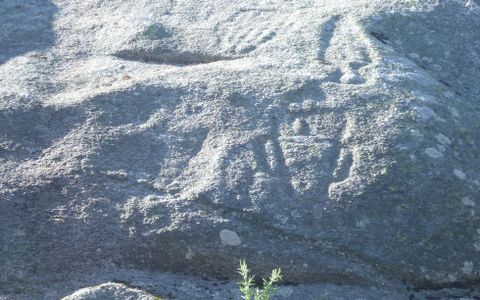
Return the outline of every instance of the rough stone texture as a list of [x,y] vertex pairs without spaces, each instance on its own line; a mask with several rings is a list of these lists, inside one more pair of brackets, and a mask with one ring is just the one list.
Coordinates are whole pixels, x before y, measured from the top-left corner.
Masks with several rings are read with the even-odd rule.
[[66,297],[62,298],[62,300],[112,300],[116,299],[133,300],[159,300],[159,298],[148,294],[140,290],[131,288],[123,284],[109,282],[98,286],[84,288]]
[[[344,1],[163,0],[101,1],[0,0],[0,298],[57,299],[38,283],[59,287],[63,297],[79,288],[82,276],[93,276],[88,285],[113,281],[120,271],[94,276],[116,269],[186,273],[234,281],[237,262],[245,257],[256,273],[265,274],[275,267],[282,267],[287,283],[313,284],[318,295],[336,285],[338,298],[358,289],[379,288],[396,295],[398,284],[418,289],[470,288],[480,283],[480,166],[479,147],[480,117],[480,3],[476,0],[374,0]],[[364,297],[380,299],[367,291]],[[186,297],[171,291],[171,297]]]

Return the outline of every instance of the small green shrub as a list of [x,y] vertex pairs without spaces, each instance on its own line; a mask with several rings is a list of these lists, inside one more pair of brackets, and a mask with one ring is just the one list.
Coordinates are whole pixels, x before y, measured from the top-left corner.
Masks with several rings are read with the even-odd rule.
[[242,280],[239,284],[239,288],[244,300],[269,300],[276,290],[277,289],[273,286],[282,280],[281,269],[274,269],[268,279],[263,279],[263,288],[254,287],[254,281],[255,275],[250,276],[250,271],[245,260],[241,260],[238,270],[239,274],[242,276]]

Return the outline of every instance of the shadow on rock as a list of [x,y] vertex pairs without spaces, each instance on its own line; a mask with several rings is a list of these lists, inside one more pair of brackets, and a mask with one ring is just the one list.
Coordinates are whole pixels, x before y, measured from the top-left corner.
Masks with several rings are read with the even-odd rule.
[[421,68],[426,71],[447,88],[457,95],[475,102],[480,92],[478,84],[478,69],[480,65],[480,24],[479,20],[480,12],[480,5],[473,2],[468,5],[463,5],[457,2],[442,2],[430,12],[400,13],[381,15],[380,21],[371,25],[371,35],[382,43],[391,45],[396,51],[405,55]]
[[52,24],[54,16],[57,11],[57,7],[49,1],[45,0],[30,0],[22,1],[0,0],[0,65],[12,58],[21,55],[30,51],[41,50],[53,45],[55,41],[55,35],[52,28]]

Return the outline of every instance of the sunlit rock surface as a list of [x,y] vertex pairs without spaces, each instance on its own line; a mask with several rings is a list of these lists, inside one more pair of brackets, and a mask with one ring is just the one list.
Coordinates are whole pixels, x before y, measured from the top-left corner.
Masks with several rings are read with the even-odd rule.
[[[427,1],[335,0],[309,1],[163,0],[99,1],[0,0],[0,299],[59,299],[83,287],[114,281],[129,283],[128,271],[174,284],[168,272],[235,282],[237,262],[245,257],[255,272],[264,275],[273,268],[282,267],[286,284],[304,284],[283,287],[283,299],[308,299],[308,295],[322,295],[329,299],[351,299],[358,294],[367,299],[402,299],[428,288],[469,298],[462,289],[474,288],[480,281],[480,103],[480,3],[476,0]],[[200,281],[189,277],[188,289],[144,284],[144,280],[131,285],[169,299],[211,298]],[[220,284],[217,297],[237,297],[234,285]],[[133,293],[126,284],[120,293]]]

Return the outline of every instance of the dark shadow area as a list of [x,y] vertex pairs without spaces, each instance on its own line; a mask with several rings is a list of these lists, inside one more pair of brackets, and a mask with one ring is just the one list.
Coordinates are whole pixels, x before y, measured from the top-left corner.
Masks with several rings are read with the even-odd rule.
[[[473,246],[478,236],[476,230],[479,220],[460,200],[467,195],[473,199],[478,199],[480,193],[453,176],[449,176],[451,166],[448,161],[432,163],[427,158],[412,163],[406,156],[382,178],[364,192],[364,196],[352,195],[351,202],[355,203],[350,210],[353,216],[371,216],[372,223],[369,230],[362,233],[366,241],[362,244],[353,238],[349,246],[355,251],[366,253],[386,276],[400,279],[405,283],[420,289],[466,288],[479,285],[480,276],[476,270],[470,274],[462,273],[461,268],[466,260],[478,264],[478,253]],[[458,97],[447,100],[462,112],[461,131],[453,128],[451,124],[438,124],[434,129],[425,124],[425,132],[442,132],[457,140],[467,137],[471,142],[453,146],[463,152],[455,158],[455,164],[472,173],[480,167],[477,144],[480,124],[478,116],[480,88],[478,73],[480,66],[480,16],[466,6],[454,1],[441,1],[432,11],[422,11],[386,14],[379,14],[379,21],[369,24],[368,31],[373,41],[391,46],[399,57],[406,57],[438,81],[444,87],[431,96],[439,100],[445,95],[445,89]],[[454,280],[448,282],[425,276],[429,273],[446,271],[459,274]],[[412,143],[410,139],[396,142],[402,144]],[[433,88],[427,87],[425,91],[432,94]],[[353,228],[344,234],[352,236]],[[442,106],[438,104],[435,108],[438,112]]]
[[5,159],[18,161],[35,158],[39,156],[54,143],[60,140],[68,134],[73,129],[84,121],[84,115],[80,110],[74,107],[62,108],[57,108],[50,106],[36,105],[32,107],[7,110],[0,110],[0,129],[1,127],[0,142],[5,146],[0,148],[0,159]]
[[15,0],[0,0],[0,65],[4,63],[10,59],[30,51],[39,51],[53,45],[55,41],[55,35],[52,26],[54,16],[57,11],[57,7],[50,1],[46,0],[25,0],[21,1]]
[[480,86],[478,82],[478,71],[480,67],[480,3],[474,1],[470,6],[454,1],[442,1],[431,11],[388,14],[381,14],[382,20],[370,25],[370,34],[381,43],[391,45],[395,50],[409,58],[435,78],[443,85],[457,95],[473,102],[478,106],[478,97],[480,93]]

